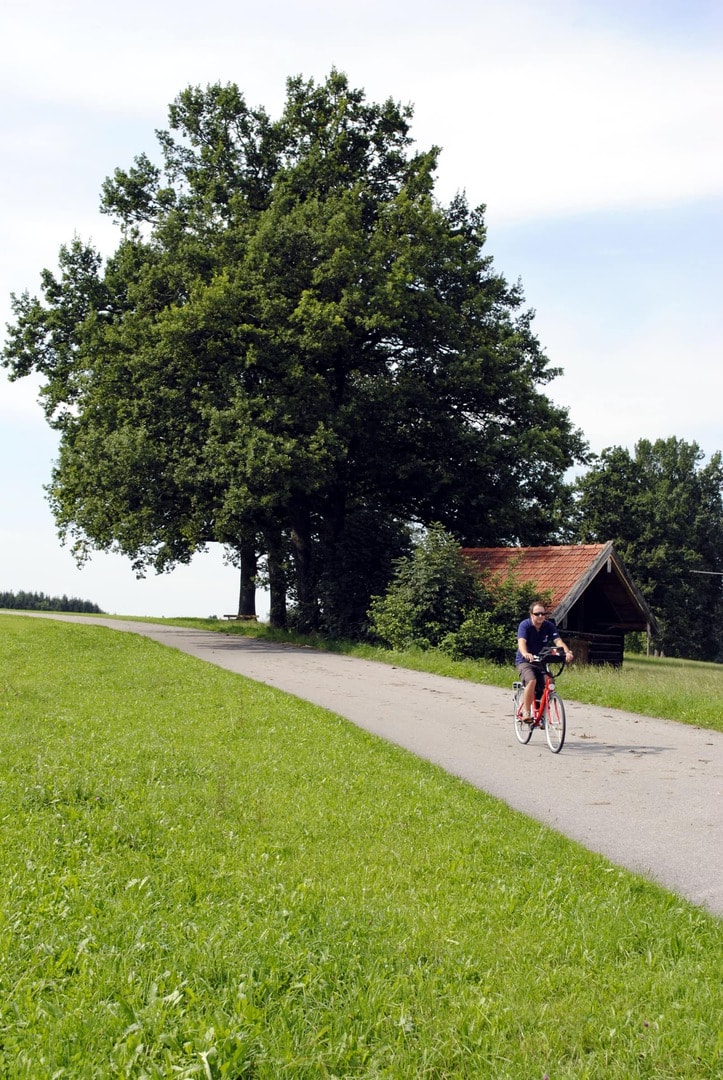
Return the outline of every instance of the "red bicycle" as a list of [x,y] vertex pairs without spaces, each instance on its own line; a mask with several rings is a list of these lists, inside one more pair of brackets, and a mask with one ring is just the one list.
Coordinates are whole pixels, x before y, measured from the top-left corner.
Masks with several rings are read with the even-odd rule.
[[564,704],[556,691],[555,680],[565,667],[565,652],[555,647],[544,651],[538,656],[533,656],[533,662],[539,672],[534,705],[529,722],[523,719],[523,705],[524,683],[517,681],[513,682],[514,696],[514,726],[516,736],[520,743],[526,744],[530,741],[534,728],[544,729],[549,748],[554,753],[559,753],[564,744],[566,731],[566,721]]

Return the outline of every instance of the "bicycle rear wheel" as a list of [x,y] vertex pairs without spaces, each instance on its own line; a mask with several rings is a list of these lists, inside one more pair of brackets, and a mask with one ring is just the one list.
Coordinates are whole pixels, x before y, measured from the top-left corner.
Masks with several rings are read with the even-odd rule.
[[566,720],[564,704],[557,693],[553,692],[549,697],[546,710],[545,732],[549,748],[554,753],[559,753],[564,744],[566,732]]
[[520,687],[516,689],[513,699],[514,707],[514,725],[516,737],[520,743],[525,744],[529,742],[532,735],[532,724],[525,722],[521,719],[522,715],[524,689]]

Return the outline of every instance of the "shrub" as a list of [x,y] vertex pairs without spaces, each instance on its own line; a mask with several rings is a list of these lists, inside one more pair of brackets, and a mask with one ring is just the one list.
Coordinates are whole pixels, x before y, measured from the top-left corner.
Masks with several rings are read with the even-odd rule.
[[436,647],[456,659],[488,659],[503,663],[510,659],[516,644],[516,627],[539,592],[533,581],[519,581],[513,564],[505,575],[489,575],[481,579],[465,560],[458,542],[439,525],[433,525],[424,535],[411,556],[398,560],[392,582],[384,595],[373,597],[369,615],[372,629],[377,638],[385,644],[399,650],[415,647],[425,649]]
[[385,644],[395,649],[418,647],[425,649],[438,646],[444,638],[458,630],[468,613],[481,603],[482,591],[479,583],[465,562],[458,542],[439,525],[432,525],[415,548],[412,555],[396,561],[393,580],[384,596],[374,596],[369,611],[370,625],[375,636]]
[[515,628],[496,620],[492,611],[474,610],[467,615],[457,631],[447,634],[440,644],[440,649],[454,659],[470,658],[475,659],[486,658],[502,664],[509,659],[516,643]]
[[646,634],[639,632],[631,632],[624,635],[624,652],[632,654],[644,654],[647,650],[647,643]]

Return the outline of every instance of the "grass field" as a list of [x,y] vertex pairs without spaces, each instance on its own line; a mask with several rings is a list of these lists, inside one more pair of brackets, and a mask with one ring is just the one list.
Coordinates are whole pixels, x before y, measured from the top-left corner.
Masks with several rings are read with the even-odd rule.
[[718,1078],[723,1062],[722,922],[582,849],[482,793],[318,708],[136,637],[89,626],[0,615],[0,843],[4,871],[0,885],[0,1076],[29,1078],[411,1078]]

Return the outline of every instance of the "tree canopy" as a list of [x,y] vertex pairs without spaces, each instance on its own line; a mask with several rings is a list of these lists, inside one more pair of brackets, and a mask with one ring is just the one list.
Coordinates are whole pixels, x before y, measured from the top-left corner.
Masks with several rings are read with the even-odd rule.
[[658,645],[667,655],[706,660],[721,659],[720,629],[723,617],[723,464],[720,453],[713,454],[706,465],[699,445],[673,437],[654,441],[640,439],[632,453],[619,445],[605,450],[577,483],[577,538],[583,542],[613,542],[650,605],[662,629]]
[[288,594],[301,627],[358,633],[371,595],[382,589],[414,523],[439,522],[465,543],[549,542],[570,510],[563,473],[586,454],[582,436],[543,390],[557,373],[538,345],[519,285],[509,286],[485,253],[484,207],[470,208],[461,195],[444,207],[433,196],[438,148],[415,152],[410,134],[411,108],[370,102],[334,70],[322,84],[292,77],[280,119],[248,105],[236,85],[188,88],[170,105],[168,130],[158,132],[160,164],[143,155],[104,182],[101,207],[120,227],[119,246],[106,261],[78,237],[59,251],[59,272],[42,271],[42,297],[12,297],[15,317],[2,357],[13,378],[39,371],[46,415],[62,438],[48,493],[58,526],[80,560],[94,549],[119,551],[131,559],[137,571],[169,569],[213,541],[228,546],[251,574],[266,556],[273,622],[284,623]]

